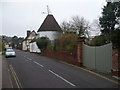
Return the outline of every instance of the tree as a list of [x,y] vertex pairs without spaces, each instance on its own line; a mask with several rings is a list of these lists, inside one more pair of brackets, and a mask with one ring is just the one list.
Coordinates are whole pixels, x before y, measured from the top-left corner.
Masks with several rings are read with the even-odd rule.
[[17,47],[18,41],[18,37],[17,36],[13,36],[12,39],[12,47],[15,48]]
[[61,27],[64,32],[71,30],[72,30],[71,26],[73,25],[69,22],[65,21],[64,20],[61,24]]
[[78,36],[83,36],[89,38],[90,37],[89,34],[90,36],[89,30],[90,26],[88,21],[87,20],[86,21],[84,17],[74,16],[73,16],[69,22],[64,21],[61,23],[61,27],[64,32],[68,31],[72,32],[72,30],[75,34],[75,32],[78,33]]
[[108,5],[104,6],[103,10],[102,15],[99,19],[101,27],[101,30],[102,34],[110,33],[111,31],[115,30],[115,26],[117,23],[117,18],[120,17],[120,2],[107,2],[107,4]]
[[79,18],[81,17],[77,16],[73,16],[72,19],[72,23],[73,27],[77,32],[78,30],[78,34],[81,38],[81,36],[85,37],[85,36],[89,37],[89,33],[88,29],[90,28],[89,23],[87,20],[86,21],[84,17]]
[[47,47],[50,42],[49,38],[47,37],[41,37],[37,39],[36,42],[39,49],[41,49],[41,51],[44,50],[46,50]]
[[12,46],[13,48],[22,49],[22,41],[25,39],[22,37],[13,36],[12,39]]
[[110,43],[110,38],[108,33],[105,37],[105,35],[96,36],[90,41],[90,45],[93,46],[99,46],[104,45]]

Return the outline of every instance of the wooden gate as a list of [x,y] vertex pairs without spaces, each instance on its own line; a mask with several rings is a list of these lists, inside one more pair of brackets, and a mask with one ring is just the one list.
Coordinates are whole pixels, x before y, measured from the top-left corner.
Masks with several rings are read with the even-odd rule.
[[104,72],[111,72],[112,66],[112,44],[110,43],[102,46],[90,46],[83,44],[83,66],[93,69],[98,70]]

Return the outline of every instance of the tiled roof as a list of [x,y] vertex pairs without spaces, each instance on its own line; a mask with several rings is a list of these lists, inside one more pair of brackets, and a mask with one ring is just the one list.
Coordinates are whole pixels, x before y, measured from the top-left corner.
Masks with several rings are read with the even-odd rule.
[[48,14],[44,21],[40,27],[37,32],[42,31],[62,31],[60,27],[55,19],[53,15]]

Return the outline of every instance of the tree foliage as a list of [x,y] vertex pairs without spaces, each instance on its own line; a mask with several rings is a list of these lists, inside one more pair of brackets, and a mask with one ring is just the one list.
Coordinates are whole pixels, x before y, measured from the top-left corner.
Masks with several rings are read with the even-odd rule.
[[120,43],[120,30],[115,30],[110,33],[98,36],[95,37],[91,40],[90,45],[96,46],[100,46],[111,42],[113,43],[113,46],[119,47]]
[[108,34],[106,35],[95,36],[90,42],[90,45],[93,46],[99,46],[104,45],[110,43],[110,38]]
[[64,35],[58,37],[55,42],[55,50],[62,50],[65,51],[63,50],[67,51],[65,50],[72,51],[76,48],[77,42],[77,38],[76,34],[64,33],[66,34],[62,34]]
[[61,24],[61,27],[64,32],[69,31],[73,31],[77,33],[78,35],[78,36],[82,37],[80,36],[84,36],[89,37],[89,33],[88,29],[90,28],[89,22],[83,17],[75,16],[73,16],[70,21],[66,22],[67,21],[63,21]]
[[101,32],[102,34],[99,36],[94,37],[90,43],[92,45],[98,46],[103,45],[107,43],[112,42],[113,44],[114,45],[119,46],[120,40],[120,32],[119,28],[115,28],[115,25],[119,24],[118,20],[120,17],[120,2],[107,2],[106,6],[104,6],[103,10],[102,15],[99,19],[100,26]]
[[103,10],[102,15],[99,19],[101,27],[101,30],[102,34],[105,34],[110,32],[114,30],[115,30],[115,24],[119,23],[117,22],[117,18],[120,17],[120,2],[107,2],[107,4],[108,5],[104,6]]
[[5,43],[3,39],[2,41],[2,50],[4,53],[5,49]]
[[41,37],[37,39],[36,38],[36,42],[39,49],[43,50],[47,49],[47,47],[50,42],[50,41],[48,37]]
[[15,48],[22,49],[22,42],[24,39],[25,38],[14,36],[12,38],[12,47]]

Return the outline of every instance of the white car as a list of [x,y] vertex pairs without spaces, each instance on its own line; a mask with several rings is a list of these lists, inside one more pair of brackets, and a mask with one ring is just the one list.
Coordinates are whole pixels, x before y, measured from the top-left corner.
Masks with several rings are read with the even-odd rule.
[[6,49],[5,56],[5,57],[9,57],[12,56],[16,57],[16,54],[14,50],[12,49]]

